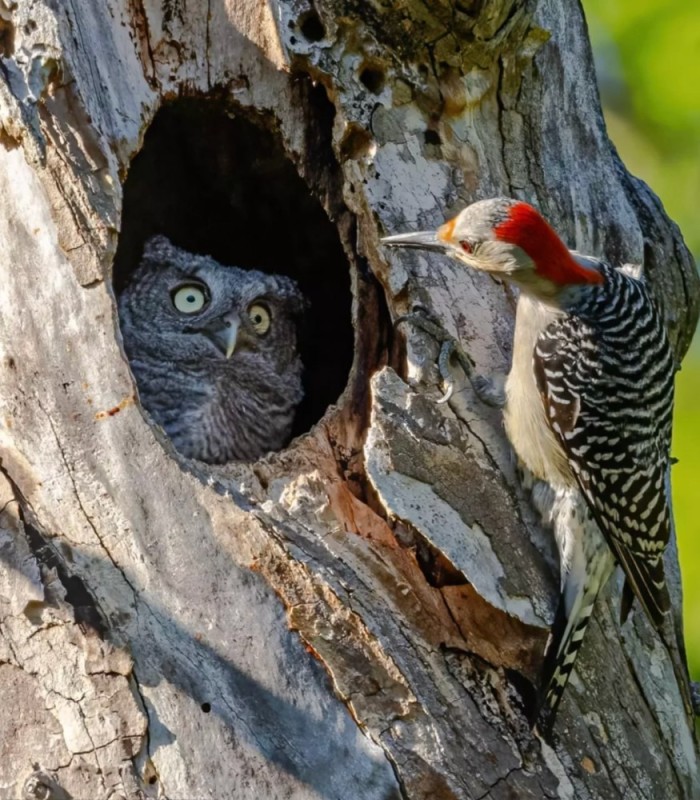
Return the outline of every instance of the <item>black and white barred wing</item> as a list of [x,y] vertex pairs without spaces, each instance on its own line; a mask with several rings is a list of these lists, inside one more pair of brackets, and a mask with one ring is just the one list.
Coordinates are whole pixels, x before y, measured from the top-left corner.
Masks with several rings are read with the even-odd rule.
[[549,326],[540,336],[533,355],[538,384],[550,426],[566,452],[575,477],[599,527],[625,573],[629,586],[657,628],[671,605],[664,578],[663,552],[670,536],[670,506],[666,477],[668,468],[673,398],[673,360],[661,320],[640,282],[624,279],[625,291],[638,295],[635,303],[627,304],[635,311],[621,319],[613,297],[591,325],[581,316],[566,316]]

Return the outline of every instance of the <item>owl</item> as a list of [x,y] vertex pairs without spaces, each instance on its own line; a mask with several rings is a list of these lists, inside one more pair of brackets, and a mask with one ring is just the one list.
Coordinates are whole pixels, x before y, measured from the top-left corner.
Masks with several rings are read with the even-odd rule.
[[303,396],[301,359],[297,350],[297,321],[307,305],[295,282],[288,277],[224,266],[210,257],[192,254],[175,246],[160,234],[147,241],[140,264],[118,299],[121,334],[143,405],[168,434],[178,451],[187,457],[218,464],[234,460],[250,461],[286,445],[290,438],[295,412]]

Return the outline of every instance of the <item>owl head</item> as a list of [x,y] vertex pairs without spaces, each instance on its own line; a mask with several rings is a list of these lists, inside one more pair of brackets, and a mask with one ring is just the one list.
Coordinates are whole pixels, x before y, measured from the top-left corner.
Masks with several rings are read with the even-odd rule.
[[151,356],[167,363],[235,367],[236,363],[261,357],[281,371],[297,357],[296,338],[296,322],[306,303],[295,282],[288,277],[224,266],[208,256],[193,254],[174,246],[165,236],[157,235],[146,242],[141,263],[119,299],[120,324],[129,356]]

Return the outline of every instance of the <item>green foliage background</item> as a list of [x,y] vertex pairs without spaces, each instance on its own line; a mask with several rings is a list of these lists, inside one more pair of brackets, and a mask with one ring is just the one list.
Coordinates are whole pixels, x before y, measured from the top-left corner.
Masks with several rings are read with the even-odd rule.
[[[700,262],[700,2],[696,0],[583,0],[591,36],[608,131],[629,171],[645,180],[660,197],[669,215],[679,224],[688,245]],[[691,675],[700,681],[700,339],[698,335],[678,375],[673,450],[679,462],[673,469],[674,505],[684,589],[684,618]]]

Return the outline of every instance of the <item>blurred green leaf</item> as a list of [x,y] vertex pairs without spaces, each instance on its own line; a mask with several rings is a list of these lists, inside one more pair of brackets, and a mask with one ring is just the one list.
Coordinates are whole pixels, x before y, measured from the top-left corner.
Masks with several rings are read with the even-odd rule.
[[[584,7],[589,23],[602,99],[612,138],[631,172],[648,182],[657,193],[671,215],[679,224],[696,259],[700,258],[700,231],[696,210],[700,205],[700,2],[652,0],[584,0]],[[611,121],[613,113],[619,122]]]
[[674,505],[678,544],[683,577],[684,599],[684,619],[689,662],[694,679],[700,680],[700,552],[698,546],[699,517],[698,502],[700,471],[700,449],[698,445],[698,433],[700,429],[700,358],[692,357],[687,359],[677,381],[673,451],[674,456],[679,459],[672,472]]

